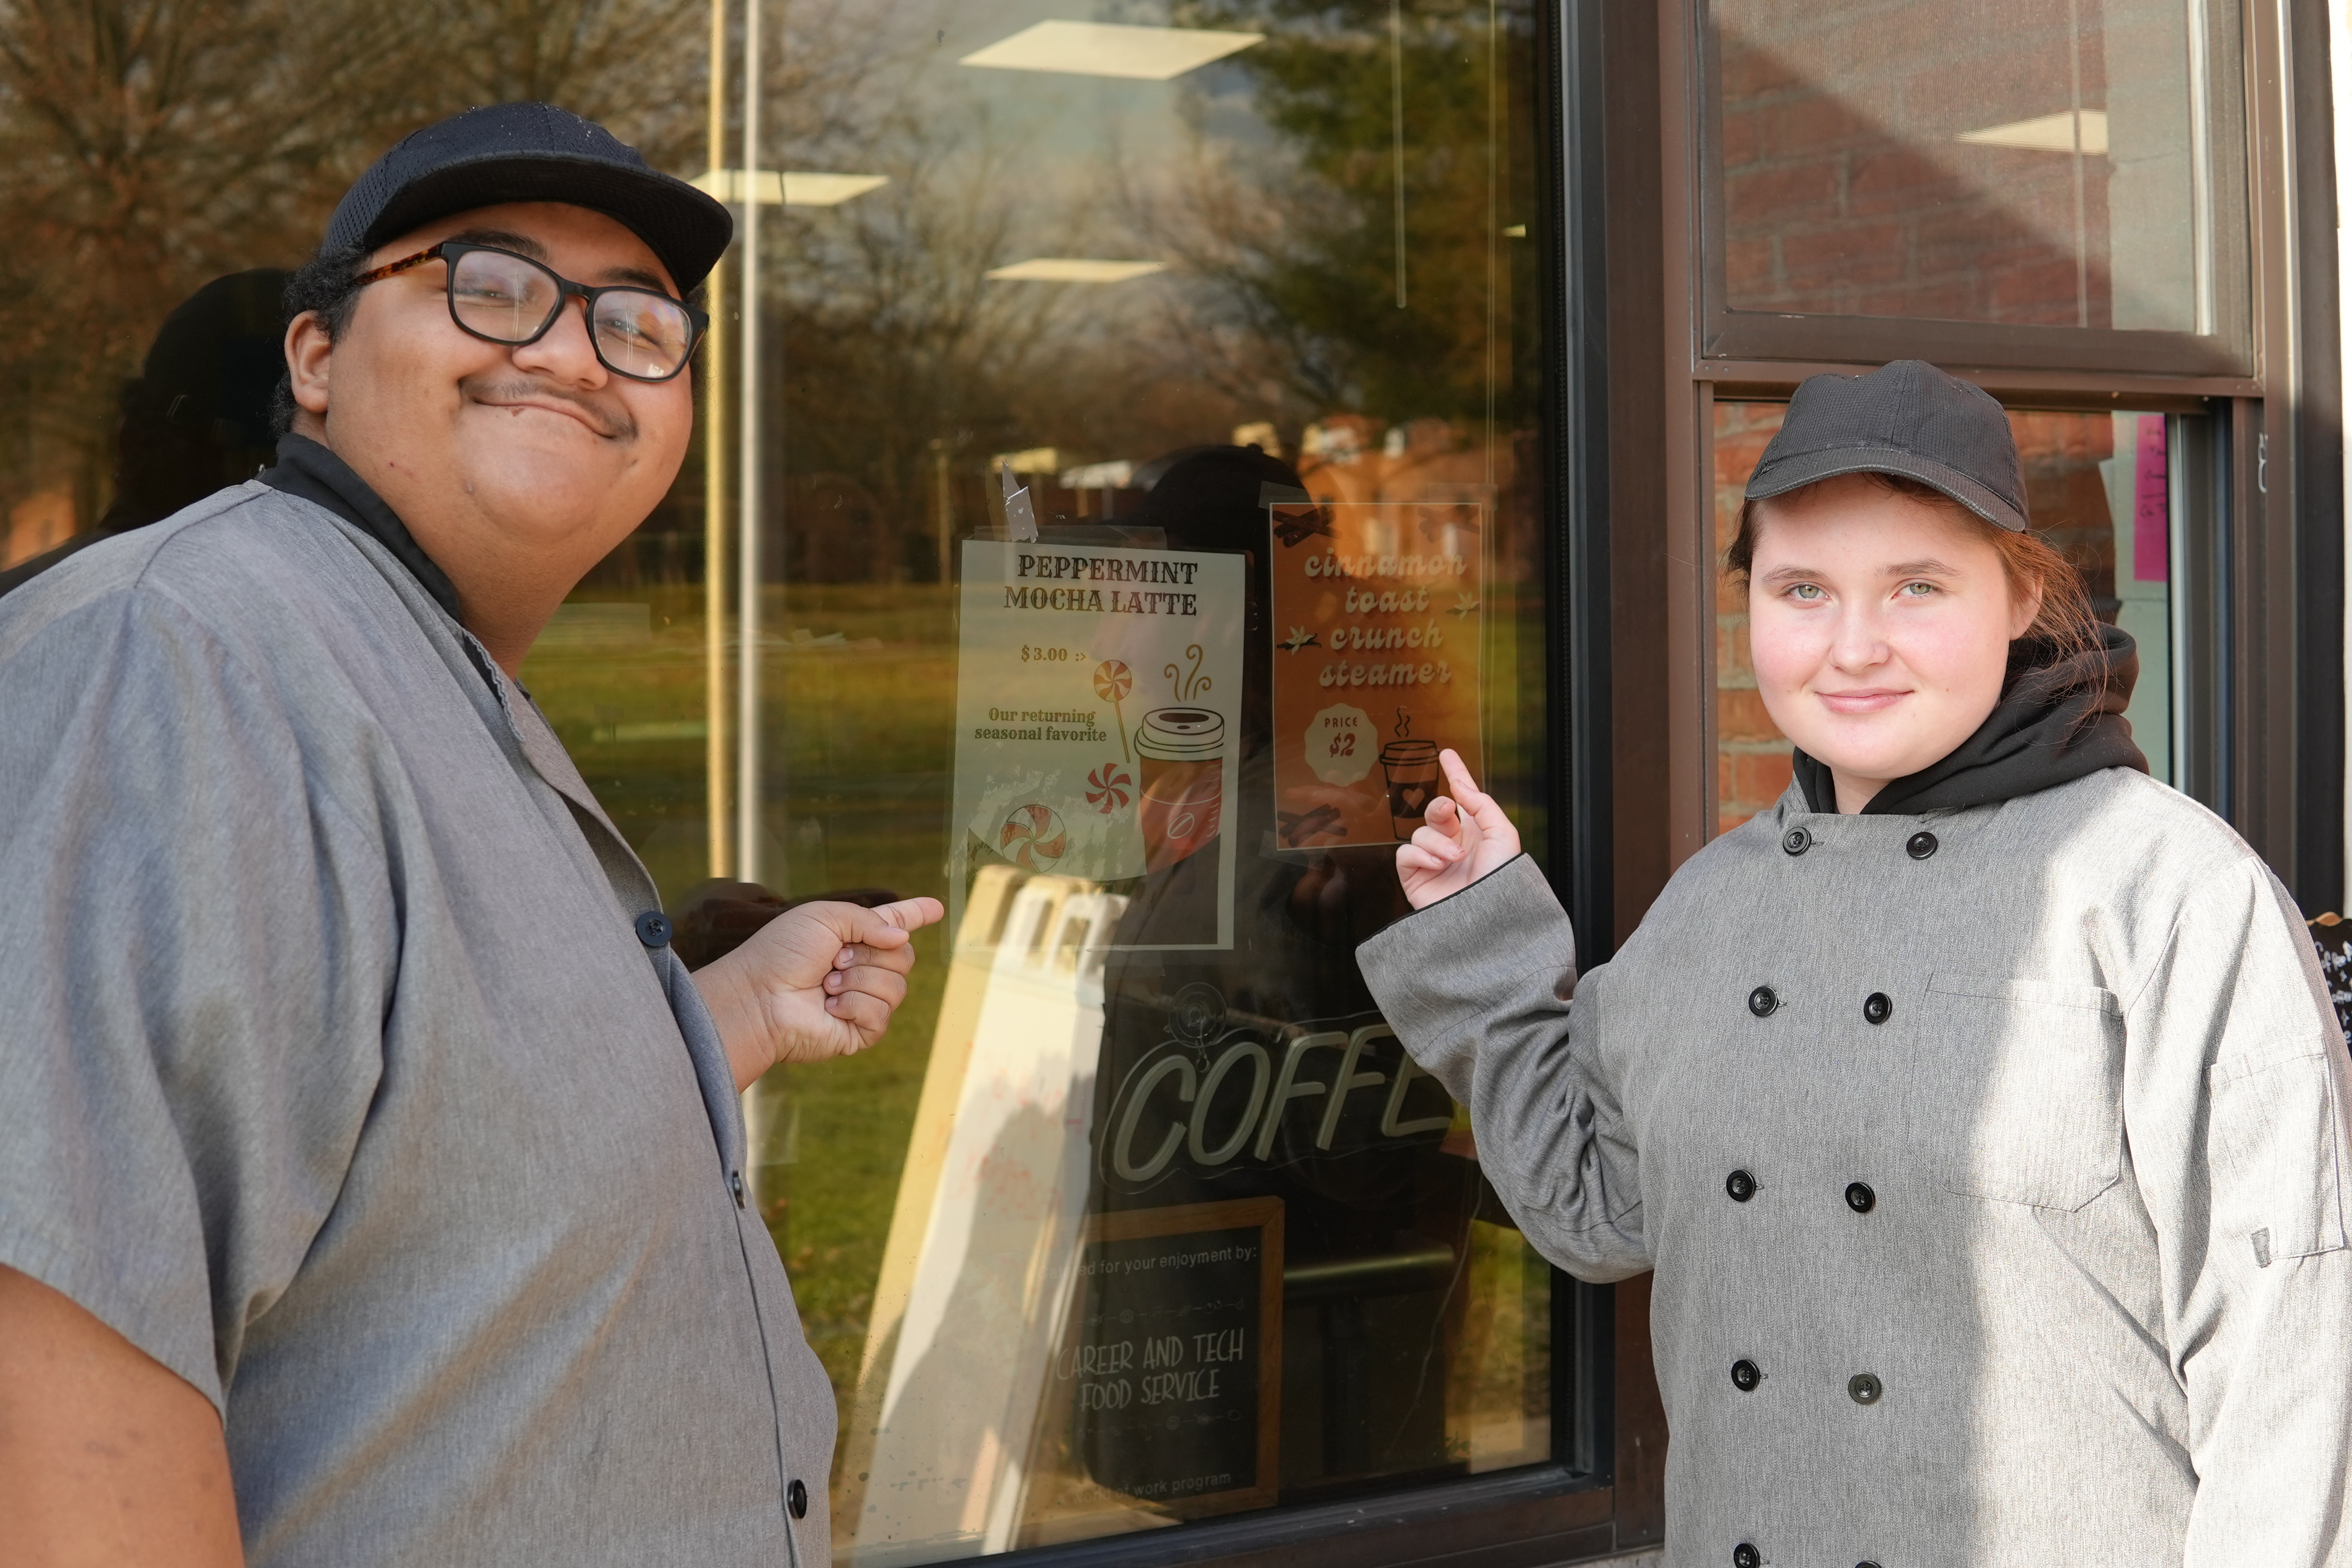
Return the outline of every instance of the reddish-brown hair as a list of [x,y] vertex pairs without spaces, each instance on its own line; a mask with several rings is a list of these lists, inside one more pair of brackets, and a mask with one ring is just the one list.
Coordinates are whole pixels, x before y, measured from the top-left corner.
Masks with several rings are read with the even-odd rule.
[[[2078,569],[2045,540],[2031,531],[2014,531],[1989,522],[1931,486],[1905,476],[1869,472],[1857,475],[1890,493],[1926,502],[1967,523],[2000,554],[2011,592],[2022,595],[2040,591],[2040,609],[2021,643],[2032,645],[2027,668],[2048,665],[2097,650],[2102,645],[2102,635],[2088,590]],[[1752,499],[1743,503],[1736,536],[1726,553],[1724,572],[1744,583],[1749,578],[1760,527],[1759,510],[1766,502]],[[1769,500],[1785,500],[1813,487],[1807,486]]]

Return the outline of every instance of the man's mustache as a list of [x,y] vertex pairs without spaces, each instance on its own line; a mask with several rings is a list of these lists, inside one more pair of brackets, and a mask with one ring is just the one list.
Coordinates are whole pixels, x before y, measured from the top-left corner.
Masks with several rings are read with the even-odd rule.
[[560,402],[577,411],[596,433],[607,438],[628,440],[637,437],[637,426],[625,402],[610,393],[586,392],[538,379],[508,377],[496,379],[468,378],[461,386],[467,396],[491,405],[532,402]]

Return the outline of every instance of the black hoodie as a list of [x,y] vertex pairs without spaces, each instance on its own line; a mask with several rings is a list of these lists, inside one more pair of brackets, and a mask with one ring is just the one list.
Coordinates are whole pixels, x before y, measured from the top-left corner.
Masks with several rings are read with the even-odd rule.
[[[1863,809],[1863,815],[1909,815],[1990,804],[2043,790],[2111,766],[2150,771],[2124,716],[2138,669],[2135,641],[2118,627],[2103,625],[2100,647],[2053,660],[2046,644],[2021,642],[2011,644],[2009,679],[2002,700],[1975,733],[1948,755],[1918,773],[1889,782]],[[1838,810],[1830,769],[1799,749],[1793,754],[1795,776],[1812,811],[1832,815]]]

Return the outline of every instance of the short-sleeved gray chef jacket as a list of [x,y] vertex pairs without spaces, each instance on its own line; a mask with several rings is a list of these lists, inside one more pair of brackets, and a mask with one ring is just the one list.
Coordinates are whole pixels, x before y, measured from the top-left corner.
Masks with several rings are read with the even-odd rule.
[[679,960],[633,929],[656,892],[537,711],[379,542],[311,502],[249,482],[153,528],[93,547],[0,603],[0,1261],[61,1289],[221,1406],[249,1561],[269,1564],[827,1564],[833,1401],[767,1234],[733,1193],[743,1134],[725,1053]]
[[1746,1543],[1769,1568],[2019,1568],[2091,1563],[2151,1568],[2352,1568],[2352,1079],[2311,944],[2284,889],[2226,825],[2142,773],[2113,768],[2001,803],[1921,816],[1815,814],[1799,790],[1692,858],[1613,959],[1577,978],[1568,921],[1527,858],[1391,927],[1359,952],[1375,995],[1408,1047],[1471,1111],[1481,1164],[1536,1247],[1580,1277],[1607,1281],[1655,1267],[1652,1329],[1669,1425],[1666,1553],[1674,1568],[1724,1568]]

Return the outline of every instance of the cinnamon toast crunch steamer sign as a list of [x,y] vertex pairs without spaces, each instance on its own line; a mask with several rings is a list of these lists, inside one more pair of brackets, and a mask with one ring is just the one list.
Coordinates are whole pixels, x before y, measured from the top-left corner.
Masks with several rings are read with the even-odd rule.
[[1454,747],[1482,774],[1481,730],[1485,508],[1475,501],[1276,502],[1268,507],[1272,598],[1274,763],[1278,843],[1288,850],[1408,840],[1440,792],[1439,750]]
[[950,881],[951,929],[959,929],[971,879],[991,863],[1087,879],[1132,895],[1180,878],[1202,918],[1186,926],[1160,921],[1153,941],[1122,945],[1214,948],[1231,946],[1234,848],[1229,810],[1237,787],[1245,581],[1241,555],[975,540],[963,543],[953,819],[960,826]]

